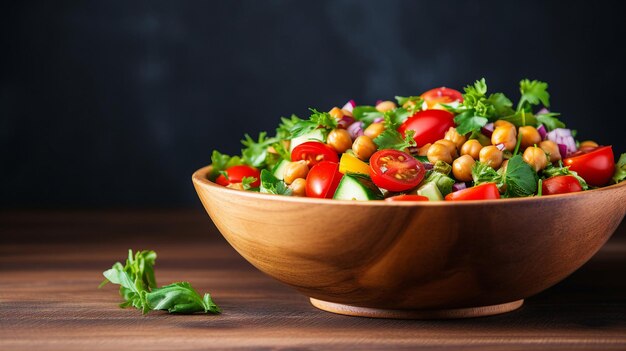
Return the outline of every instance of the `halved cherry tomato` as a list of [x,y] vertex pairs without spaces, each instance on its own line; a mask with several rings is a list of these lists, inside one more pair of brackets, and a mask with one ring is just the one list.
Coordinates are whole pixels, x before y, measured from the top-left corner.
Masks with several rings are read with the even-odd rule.
[[425,196],[418,195],[402,194],[403,195],[398,195],[387,198],[386,197],[385,201],[395,202],[393,201],[429,201],[429,198]]
[[445,200],[450,201],[478,200],[493,199],[499,199],[500,195],[499,191],[497,187],[494,183],[485,183],[480,185],[473,187],[457,191],[446,195]]
[[339,161],[336,151],[330,146],[320,142],[314,141],[305,142],[295,147],[291,154],[291,160],[294,161],[305,160],[310,168],[322,161],[328,161],[336,163]]
[[427,110],[418,112],[411,117],[410,117],[397,129],[404,137],[406,130],[415,130],[414,138],[419,148],[429,143],[433,143],[438,140],[443,138],[450,127],[454,127],[454,115],[448,111],[440,110]]
[[432,89],[421,95],[430,110],[438,104],[449,104],[456,101],[460,102],[464,101],[462,95],[458,90],[443,87]]
[[583,190],[579,182],[574,176],[566,175],[560,176],[555,176],[545,180],[542,184],[542,195],[546,195],[561,194],[573,192],[579,192]]
[[253,167],[246,165],[237,165],[226,169],[226,173],[228,174],[228,178],[223,175],[217,176],[216,183],[221,185],[226,186],[237,183],[241,183],[244,177],[253,177],[257,180],[249,185],[252,187],[258,187],[260,184],[260,171]]
[[372,180],[379,187],[395,192],[408,190],[417,186],[423,179],[425,172],[423,164],[410,155],[401,151],[388,149],[375,152],[370,159],[370,172]]
[[306,178],[306,197],[325,198],[332,198],[336,190],[343,175],[338,170],[339,166],[336,162],[321,161],[311,168]]
[[603,186],[607,184],[611,178],[614,172],[614,156],[611,146],[604,146],[591,149],[580,150],[580,154],[573,154],[576,155],[563,160],[564,165],[569,166],[570,171],[575,171],[580,176],[590,185],[595,186]]

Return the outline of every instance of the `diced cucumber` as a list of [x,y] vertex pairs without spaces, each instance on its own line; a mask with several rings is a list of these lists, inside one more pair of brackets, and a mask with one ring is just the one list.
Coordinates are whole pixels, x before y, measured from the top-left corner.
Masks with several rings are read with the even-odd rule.
[[310,141],[316,141],[325,142],[326,136],[323,130],[321,129],[316,129],[311,132],[292,139],[291,138],[290,147],[290,152],[292,152],[295,147],[305,142]]
[[417,195],[420,195],[428,197],[430,201],[440,201],[444,200],[444,198],[438,188],[435,182],[427,182],[419,188],[417,190]]
[[284,180],[284,171],[286,167],[290,162],[283,159],[282,159],[272,168],[272,173],[276,178],[280,180]]
[[383,198],[383,195],[380,190],[371,180],[368,176],[357,174],[353,174],[349,173],[344,175],[338,186],[333,198],[341,200],[379,200]]

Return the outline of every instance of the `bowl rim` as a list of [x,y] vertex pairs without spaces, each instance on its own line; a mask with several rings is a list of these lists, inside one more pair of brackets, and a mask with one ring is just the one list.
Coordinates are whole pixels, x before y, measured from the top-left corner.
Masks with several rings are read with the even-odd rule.
[[465,206],[488,205],[510,203],[526,203],[539,202],[544,203],[574,197],[592,196],[597,193],[615,190],[621,188],[626,187],[626,181],[595,189],[579,192],[537,197],[506,198],[485,200],[445,201],[393,201],[375,200],[365,201],[325,199],[318,198],[285,196],[232,189],[216,184],[208,179],[208,174],[213,166],[207,165],[195,171],[192,175],[192,183],[209,187],[217,191],[244,197],[274,201],[288,202],[304,204],[337,205],[343,205],[407,207],[457,206]]

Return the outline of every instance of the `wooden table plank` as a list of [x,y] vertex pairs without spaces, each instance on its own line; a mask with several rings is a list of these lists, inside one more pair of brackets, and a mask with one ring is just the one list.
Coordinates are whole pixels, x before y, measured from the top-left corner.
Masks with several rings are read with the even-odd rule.
[[[626,349],[626,234],[626,226],[623,222],[616,234],[595,258],[568,279],[547,291],[529,299],[521,310],[500,316],[463,320],[427,321],[381,320],[334,315],[315,309],[304,296],[260,273],[241,258],[221,237],[205,214],[197,211],[168,211],[148,212],[7,212],[0,215],[0,350],[116,350],[129,348],[162,350],[239,349],[322,349],[327,350],[353,348],[381,349],[435,349],[448,348],[472,350],[585,349],[611,350]],[[100,273],[116,260],[122,260],[128,248],[139,249],[148,248],[158,251],[156,274],[160,284],[183,280],[190,281],[200,291],[209,291],[225,313],[221,315],[176,316],[157,311],[143,317],[137,310],[118,309],[119,298],[114,287],[96,288],[102,278]]]

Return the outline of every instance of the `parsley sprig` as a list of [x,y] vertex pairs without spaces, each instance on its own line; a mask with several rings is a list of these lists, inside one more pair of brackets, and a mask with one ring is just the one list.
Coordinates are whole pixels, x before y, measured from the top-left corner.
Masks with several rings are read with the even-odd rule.
[[309,108],[312,114],[310,116],[308,120],[302,120],[298,121],[294,124],[290,130],[290,138],[298,137],[309,133],[316,129],[320,128],[328,131],[333,129],[337,127],[337,120],[333,117],[327,112],[321,112],[313,108]]
[[134,254],[130,249],[124,266],[121,262],[116,262],[111,268],[103,272],[105,280],[99,285],[99,289],[109,282],[120,285],[119,292],[125,301],[119,305],[123,308],[132,306],[140,310],[145,314],[153,310],[166,310],[171,313],[189,314],[200,312],[217,314],[221,312],[219,308],[212,300],[208,293],[201,297],[194,288],[187,282],[178,282],[158,288],[154,273],[154,266],[157,256],[155,252],[150,250],[139,251]]

